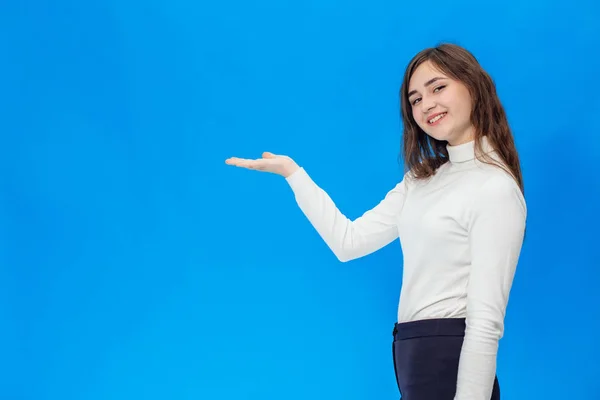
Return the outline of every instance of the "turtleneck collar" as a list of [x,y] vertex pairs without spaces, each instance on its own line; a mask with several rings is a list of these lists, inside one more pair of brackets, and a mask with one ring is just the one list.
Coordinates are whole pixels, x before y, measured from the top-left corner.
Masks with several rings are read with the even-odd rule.
[[[447,149],[449,156],[450,162],[455,163],[460,163],[470,161],[475,159],[475,141],[474,140],[460,145],[454,146],[447,145]],[[486,135],[481,138],[482,149],[484,153],[488,153],[494,150],[491,145]]]

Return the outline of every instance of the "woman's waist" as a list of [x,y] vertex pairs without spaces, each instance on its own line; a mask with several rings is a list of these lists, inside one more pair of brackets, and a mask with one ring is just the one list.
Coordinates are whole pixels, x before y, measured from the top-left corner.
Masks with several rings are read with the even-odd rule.
[[395,340],[400,340],[423,337],[442,336],[464,336],[465,330],[465,318],[457,317],[452,318],[431,318],[415,320],[403,322],[398,322],[394,324],[393,335]]

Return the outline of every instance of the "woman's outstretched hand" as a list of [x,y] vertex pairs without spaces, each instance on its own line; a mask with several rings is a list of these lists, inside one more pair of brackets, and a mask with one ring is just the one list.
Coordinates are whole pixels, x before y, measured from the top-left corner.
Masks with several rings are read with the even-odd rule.
[[268,172],[280,175],[286,178],[300,168],[290,157],[283,155],[278,155],[268,152],[264,152],[261,159],[246,159],[234,157],[226,159],[226,164],[238,167],[265,172]]

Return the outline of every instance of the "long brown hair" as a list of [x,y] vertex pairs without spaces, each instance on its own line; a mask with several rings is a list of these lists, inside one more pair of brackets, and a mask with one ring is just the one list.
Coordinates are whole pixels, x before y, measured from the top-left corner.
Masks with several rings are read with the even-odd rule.
[[406,69],[400,92],[402,117],[404,129],[403,136],[403,156],[406,170],[410,171],[415,179],[424,179],[432,176],[439,167],[448,161],[447,142],[438,140],[426,134],[417,124],[412,115],[411,105],[408,99],[408,86],[413,73],[422,63],[429,61],[444,74],[466,85],[472,98],[471,122],[475,129],[475,142],[476,154],[482,154],[481,138],[485,135],[501,160],[500,164],[486,155],[480,161],[498,166],[513,176],[523,193],[524,187],[519,158],[504,109],[498,97],[493,80],[469,51],[457,45],[444,43],[421,51],[411,60]]

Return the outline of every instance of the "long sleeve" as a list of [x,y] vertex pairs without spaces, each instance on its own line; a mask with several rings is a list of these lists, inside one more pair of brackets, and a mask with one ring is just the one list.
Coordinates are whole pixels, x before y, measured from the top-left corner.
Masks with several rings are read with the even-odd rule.
[[469,237],[471,248],[471,267],[467,292],[467,312],[465,337],[460,357],[455,400],[490,400],[496,371],[498,343],[503,334],[505,313],[510,291],[523,242],[527,210],[525,202],[517,185],[509,177],[497,175],[486,182],[474,200],[469,222]]
[[293,190],[298,206],[324,241],[340,261],[345,262],[368,255],[389,244],[398,237],[397,221],[405,196],[406,190],[404,180],[396,185],[385,197],[380,203],[357,219],[352,221],[342,214],[328,194],[313,181],[304,169],[301,168],[285,179]]

